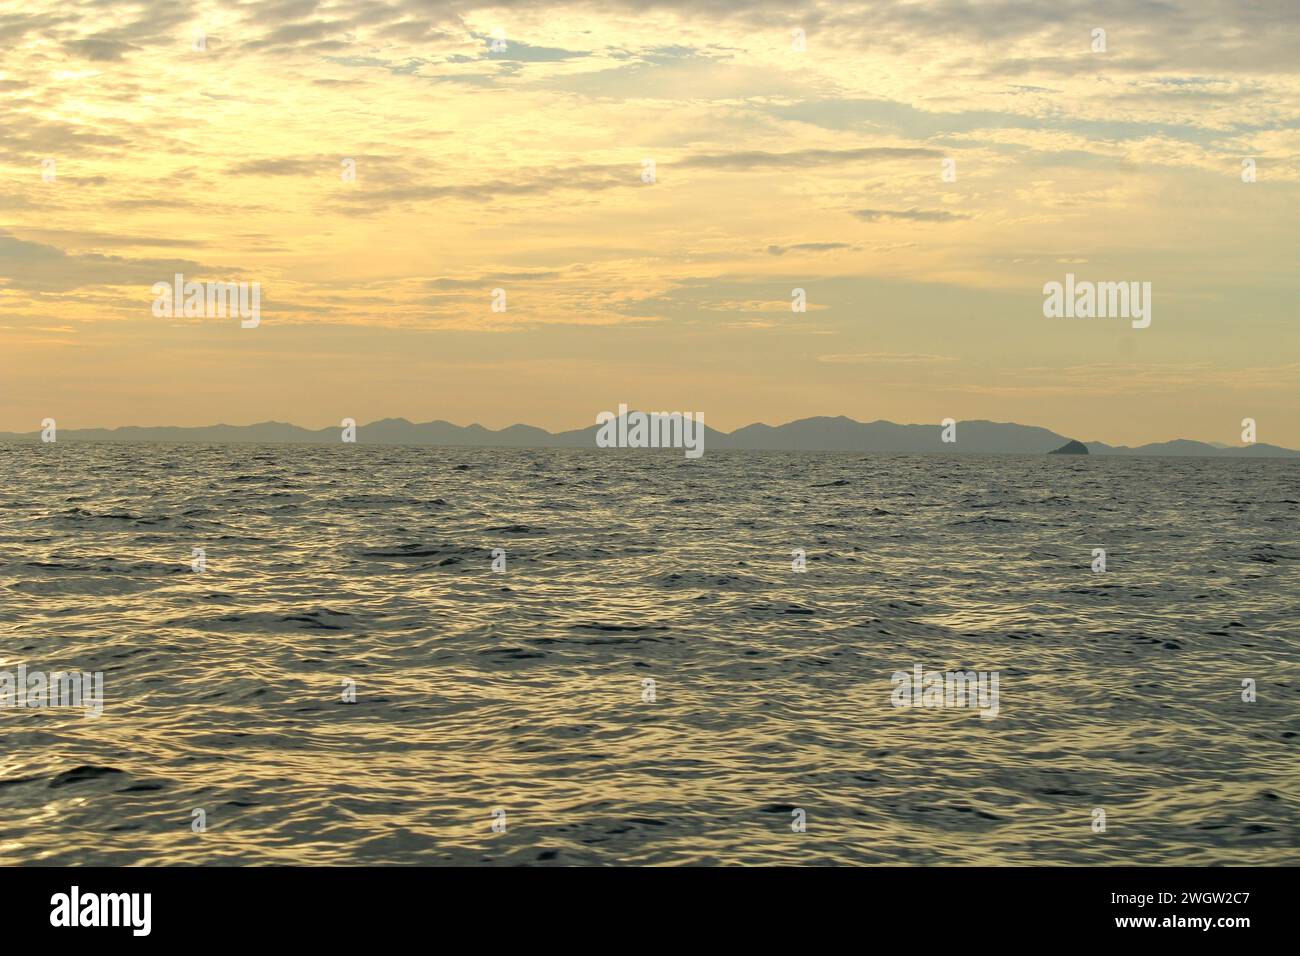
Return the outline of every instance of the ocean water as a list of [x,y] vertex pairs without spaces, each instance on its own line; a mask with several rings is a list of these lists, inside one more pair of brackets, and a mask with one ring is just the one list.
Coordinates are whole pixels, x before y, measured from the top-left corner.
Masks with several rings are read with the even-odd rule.
[[[0,864],[1300,864],[1300,534],[1300,467],[1295,462],[1051,457],[945,457],[711,452],[692,462],[677,453],[336,446],[0,444],[0,670],[103,672],[103,715],[67,708],[0,709]],[[914,668],[998,672],[998,716],[967,707],[894,707],[891,675]],[[1093,573],[1093,548],[1105,548],[1107,571]],[[792,571],[793,550],[806,551],[806,572]],[[206,570],[192,570],[193,548],[205,549]],[[494,548],[505,549],[505,572],[492,571]]]

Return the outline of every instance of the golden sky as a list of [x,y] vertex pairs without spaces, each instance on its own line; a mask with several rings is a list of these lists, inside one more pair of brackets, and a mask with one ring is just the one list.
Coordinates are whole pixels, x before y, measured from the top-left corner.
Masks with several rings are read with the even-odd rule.
[[[291,421],[311,428],[390,417],[574,429],[617,405],[702,412],[715,429],[823,414],[911,422],[983,418],[1044,426],[1075,438],[1129,444],[1180,437],[1238,444],[1243,417],[1257,419],[1259,441],[1300,448],[1300,19],[1292,2],[750,2],[692,2],[475,5],[375,0],[244,2],[25,0],[0,7],[0,430],[35,431],[46,416],[67,427]],[[1127,320],[1044,318],[1042,287],[1072,272],[1081,280],[1151,282],[1152,326],[1135,330]],[[154,317],[152,285],[180,273],[190,280],[260,282],[262,320]],[[807,312],[791,311],[792,289],[806,290]],[[506,290],[506,312],[492,311],[494,288]],[[1256,182],[1242,182],[1245,158],[1256,160]]]

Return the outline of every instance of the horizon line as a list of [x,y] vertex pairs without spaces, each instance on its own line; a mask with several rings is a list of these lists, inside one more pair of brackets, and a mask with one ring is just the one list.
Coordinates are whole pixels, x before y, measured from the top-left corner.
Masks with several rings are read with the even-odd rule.
[[[21,438],[40,436],[47,421],[55,421],[58,430],[66,433],[140,431],[200,431],[214,429],[253,429],[269,426],[287,428],[308,433],[322,433],[337,430],[344,425],[327,425],[317,428],[274,419],[238,424],[223,422],[200,425],[135,425],[63,427],[57,425],[57,420],[45,419],[38,428],[26,432],[0,431],[0,437]],[[1220,451],[1246,451],[1252,448],[1270,448],[1300,455],[1300,451],[1266,442],[1231,444],[1178,437],[1145,442],[1137,445],[1112,444],[1100,439],[1078,439],[1045,426],[979,418],[951,420],[957,425],[991,425],[1045,432],[1066,442],[1078,441],[1087,446],[1102,446],[1117,450],[1136,449],[1182,443],[1200,445]],[[599,422],[556,431],[519,421],[495,429],[475,421],[464,426],[440,417],[420,422],[402,416],[386,416],[361,425],[351,418],[357,431],[391,423],[418,428],[439,424],[463,431],[477,430],[496,435],[519,429],[535,431],[554,438],[599,428]],[[776,425],[756,421],[725,431],[702,422],[707,430],[727,438],[756,427],[778,430],[809,422],[843,422],[860,426],[886,425],[898,428],[929,428],[941,430],[949,419],[936,423],[903,423],[881,418],[863,421],[844,414],[804,416]],[[687,421],[697,414],[702,421],[703,413],[629,410],[623,414],[621,405],[620,413],[602,412],[617,420],[632,415],[682,415]]]

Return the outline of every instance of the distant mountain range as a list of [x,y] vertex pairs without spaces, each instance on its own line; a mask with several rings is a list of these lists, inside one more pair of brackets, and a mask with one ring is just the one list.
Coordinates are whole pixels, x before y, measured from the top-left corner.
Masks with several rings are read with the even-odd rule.
[[[1036,455],[1054,452],[1074,440],[1044,428],[979,420],[958,422],[955,443],[941,442],[941,425],[902,425],[886,421],[862,422],[842,416],[805,418],[782,425],[751,424],[726,434],[706,426],[704,448],[708,450],[761,450],[889,453],[1002,454]],[[556,433],[521,424],[494,431],[477,424],[462,427],[442,420],[416,424],[404,419],[386,419],[356,427],[357,443],[437,446],[558,447],[596,447],[596,426]],[[313,430],[286,423],[266,422],[243,426],[221,425],[193,427],[125,427],[113,429],[58,429],[58,441],[249,443],[339,443],[342,429],[335,427]],[[1083,443],[1090,455],[1135,455],[1297,458],[1300,452],[1267,444],[1231,447],[1181,439],[1132,447],[1095,442]],[[0,441],[40,441],[40,431],[25,433],[0,433]]]

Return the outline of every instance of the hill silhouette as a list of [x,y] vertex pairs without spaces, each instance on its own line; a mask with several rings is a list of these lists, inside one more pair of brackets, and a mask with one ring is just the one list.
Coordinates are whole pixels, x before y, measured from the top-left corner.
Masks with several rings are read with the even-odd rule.
[[[1097,442],[1081,443],[1042,427],[982,420],[957,422],[955,443],[943,443],[940,424],[902,424],[881,420],[863,423],[844,416],[820,416],[796,420],[779,426],[755,423],[728,433],[705,426],[705,450],[831,451],[835,452],[1040,455],[1050,453],[1083,453],[1066,449],[1078,444],[1090,455],[1150,455],[1224,457],[1300,457],[1298,451],[1265,444],[1229,447],[1182,439],[1130,447]],[[461,426],[442,420],[415,424],[403,418],[389,418],[357,426],[357,443],[433,446],[526,447],[596,447],[597,425],[554,433],[521,423],[494,431],[479,424]],[[57,436],[59,442],[102,441],[234,443],[339,443],[341,428],[308,429],[289,423],[270,421],[255,424],[184,427],[59,428]],[[0,441],[40,441],[39,429],[26,433],[0,433]]]

